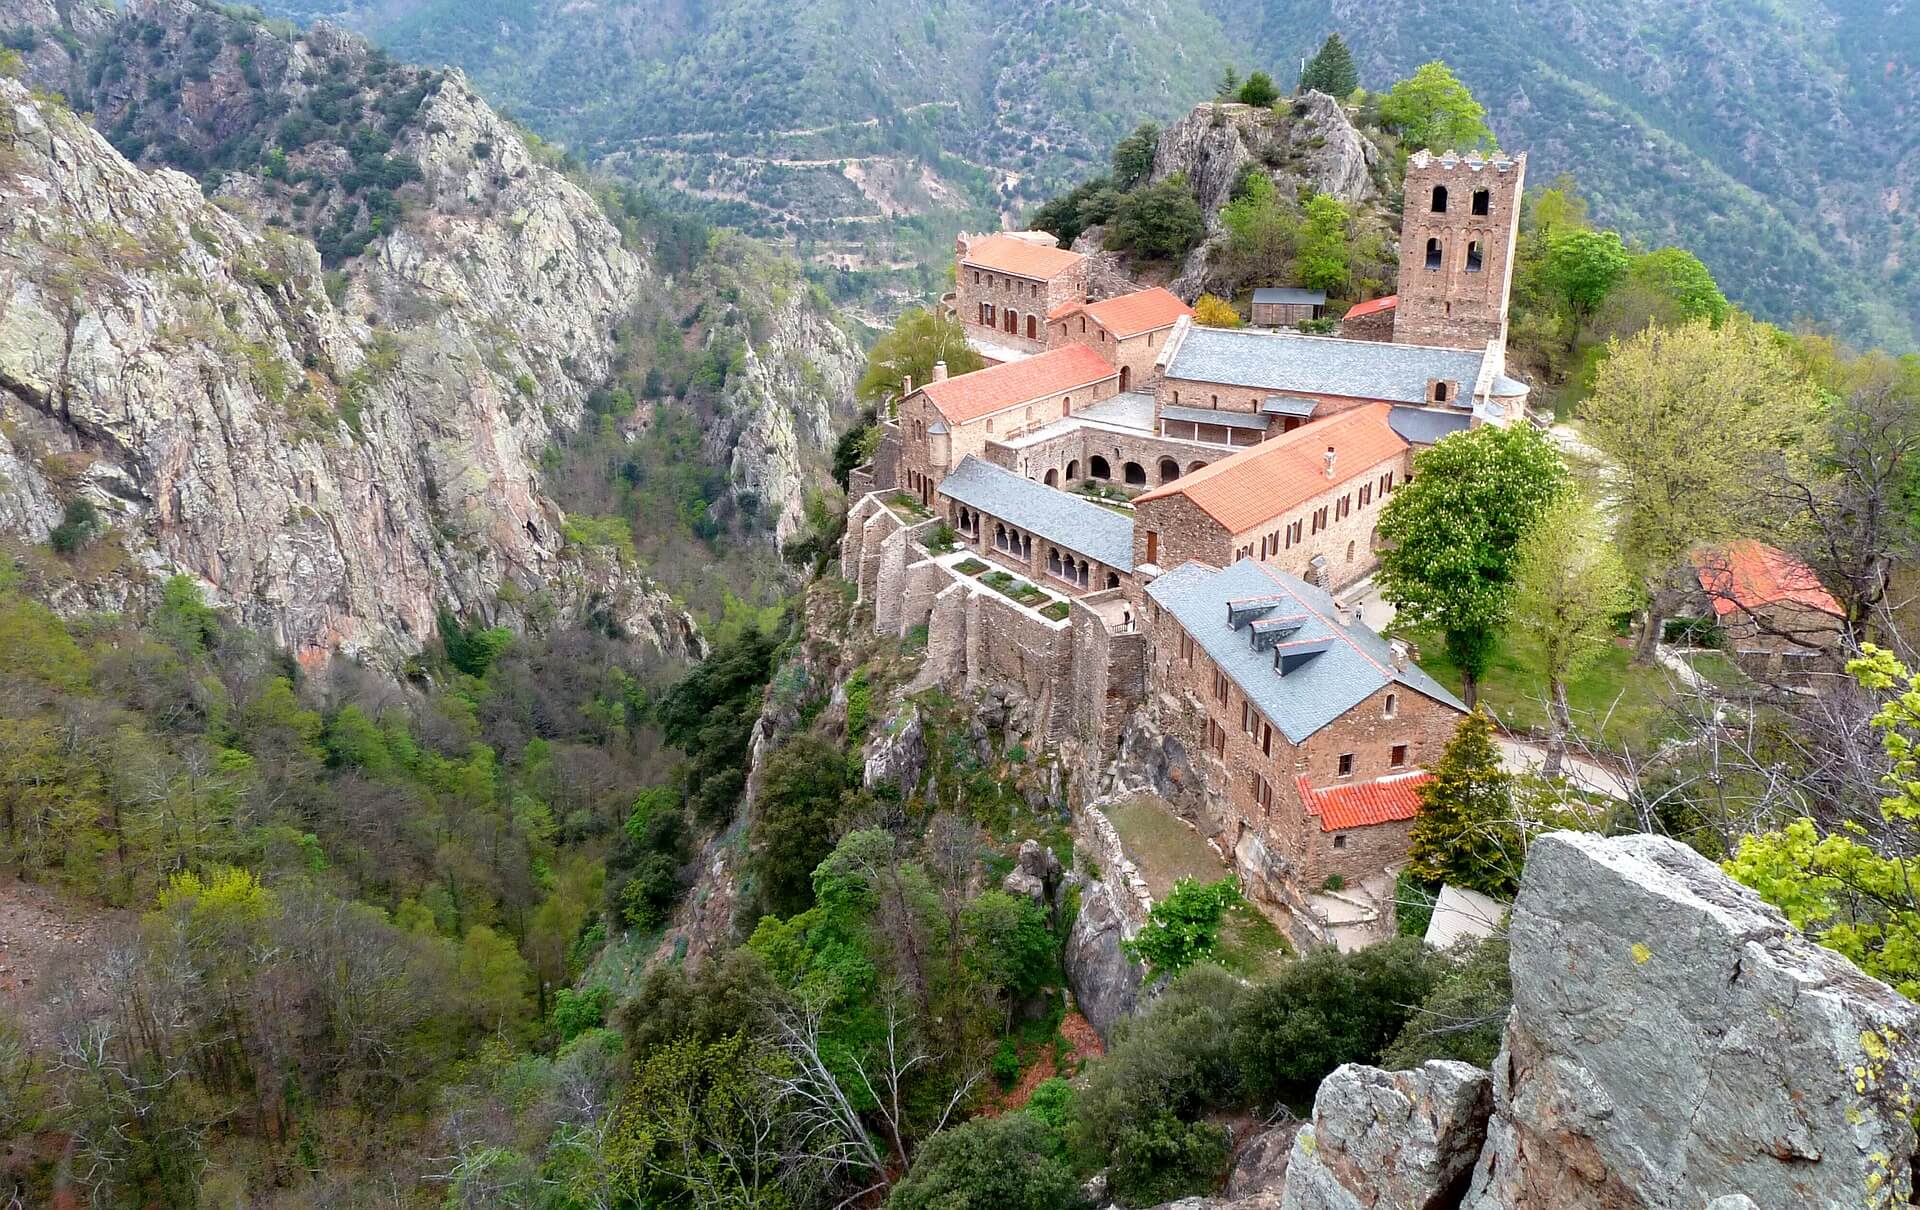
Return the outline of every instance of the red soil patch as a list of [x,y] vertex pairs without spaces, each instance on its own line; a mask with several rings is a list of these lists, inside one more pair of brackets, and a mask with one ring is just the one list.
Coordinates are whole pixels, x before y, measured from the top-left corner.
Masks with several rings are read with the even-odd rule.
[[980,1110],[978,1116],[992,1117],[1022,1109],[1040,1083],[1060,1074],[1073,1075],[1085,1061],[1104,1054],[1100,1039],[1088,1021],[1078,1011],[1070,1011],[1064,1017],[1059,1032],[1070,1046],[1063,1065],[1056,1062],[1056,1047],[1051,1043],[1041,1045],[1039,1059],[1024,1071],[1020,1080],[1013,1088],[988,1101]]

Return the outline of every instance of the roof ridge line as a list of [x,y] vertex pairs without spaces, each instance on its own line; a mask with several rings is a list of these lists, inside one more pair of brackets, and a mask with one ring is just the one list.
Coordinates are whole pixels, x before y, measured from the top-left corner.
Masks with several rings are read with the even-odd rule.
[[[1345,624],[1327,618],[1309,602],[1288,590],[1289,594],[1311,615],[1322,622],[1344,642],[1391,682],[1395,681],[1394,669],[1382,665],[1347,634]],[[1264,562],[1254,560],[1255,565],[1265,574],[1284,590],[1288,587],[1277,577],[1277,573]]]

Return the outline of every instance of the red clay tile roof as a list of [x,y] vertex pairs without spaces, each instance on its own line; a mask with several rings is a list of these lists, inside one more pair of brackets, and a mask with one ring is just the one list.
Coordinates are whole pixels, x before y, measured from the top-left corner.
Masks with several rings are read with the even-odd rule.
[[[1390,406],[1370,403],[1311,423],[1228,457],[1136,498],[1135,505],[1183,494],[1233,535],[1242,533],[1340,485],[1368,475],[1374,468],[1410,447],[1389,424]],[[1325,452],[1330,445],[1335,451],[1335,476],[1329,479],[1325,472]]]
[[921,389],[950,423],[964,423],[1033,400],[1083,387],[1117,376],[1117,370],[1089,346],[1073,345],[929,384]]
[[1354,305],[1345,315],[1344,319],[1354,319],[1397,307],[1397,295],[1390,295]]
[[1076,265],[1083,259],[1081,254],[1003,234],[974,239],[960,259],[964,264],[1034,279],[1047,280]]
[[1301,801],[1307,813],[1319,817],[1323,833],[1413,819],[1419,810],[1419,787],[1432,779],[1425,770],[1379,778],[1370,782],[1344,784],[1315,790],[1305,776],[1296,779]]
[[1835,616],[1842,616],[1841,607],[1804,563],[1783,551],[1752,539],[1740,539],[1718,547],[1703,547],[1692,554],[1697,576],[1717,615],[1723,617],[1738,611],[1751,611],[1775,604],[1792,603]]
[[1082,310],[1117,338],[1125,338],[1172,325],[1181,317],[1193,315],[1191,308],[1175,295],[1161,287],[1153,287],[1093,303],[1070,303],[1056,309],[1048,318],[1056,320]]

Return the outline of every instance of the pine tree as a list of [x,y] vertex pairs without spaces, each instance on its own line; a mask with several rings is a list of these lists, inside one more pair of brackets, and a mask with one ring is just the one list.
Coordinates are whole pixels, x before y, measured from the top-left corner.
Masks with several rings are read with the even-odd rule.
[[1430,766],[1431,779],[1419,788],[1420,808],[1411,832],[1408,871],[1417,878],[1432,883],[1447,883],[1500,897],[1510,897],[1517,884],[1523,857],[1523,836],[1515,824],[1512,778],[1502,767],[1490,719],[1478,709],[1465,717],[1439,759]]
[[1300,91],[1316,90],[1336,98],[1346,98],[1358,87],[1358,73],[1351,53],[1338,31],[1328,36],[1320,49],[1305,67],[1300,82]]

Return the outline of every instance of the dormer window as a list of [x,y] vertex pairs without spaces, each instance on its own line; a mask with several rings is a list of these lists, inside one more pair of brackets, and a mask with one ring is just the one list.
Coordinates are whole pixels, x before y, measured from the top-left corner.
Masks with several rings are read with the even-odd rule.
[[1430,401],[1436,404],[1444,404],[1449,402],[1452,396],[1451,384],[1444,380],[1435,380],[1430,387]]
[[1433,187],[1431,198],[1431,213],[1446,213],[1448,204],[1448,189],[1443,185],[1437,185]]

